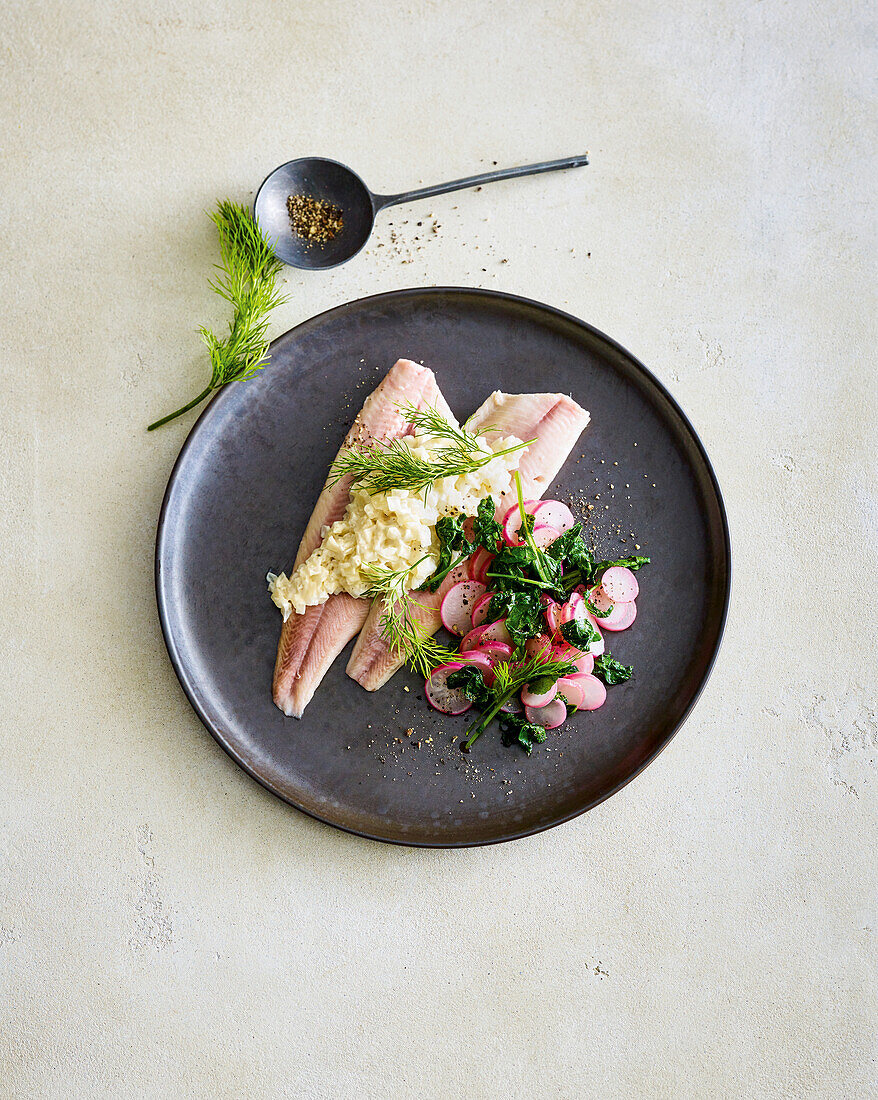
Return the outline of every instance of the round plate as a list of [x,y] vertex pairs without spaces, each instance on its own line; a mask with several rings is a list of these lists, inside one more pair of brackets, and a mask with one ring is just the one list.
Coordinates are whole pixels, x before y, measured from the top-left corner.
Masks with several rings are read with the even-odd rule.
[[[603,334],[569,315],[529,300],[482,290],[442,288],[404,290],[344,304],[298,326],[272,343],[270,365],[252,380],[225,388],[211,403],[194,427],[172,472],[159,520],[156,560],[157,605],[171,660],[187,696],[211,734],[245,770],[275,794],[320,820],[369,838],[422,846],[467,846],[513,839],[559,824],[589,809],[619,789],[656,756],[680,726],[703,687],[719,646],[729,599],[730,545],[724,509],[710,462],[688,420],[666,390],[633,356]],[[289,568],[334,454],[365,397],[400,356],[431,366],[452,409],[464,419],[496,388],[507,392],[564,391],[590,410],[592,419],[548,495],[567,501],[592,524],[599,552],[650,554],[653,563],[641,572],[637,622],[631,630],[606,637],[614,656],[636,668],[630,682],[611,688],[601,710],[578,715],[529,755],[504,747],[494,726],[465,757],[457,747],[468,717],[446,718],[427,708],[421,681],[404,669],[378,693],[368,694],[344,673],[350,646],[335,662],[300,721],[285,717],[271,702],[271,679],[281,620],[266,591],[265,573]]]

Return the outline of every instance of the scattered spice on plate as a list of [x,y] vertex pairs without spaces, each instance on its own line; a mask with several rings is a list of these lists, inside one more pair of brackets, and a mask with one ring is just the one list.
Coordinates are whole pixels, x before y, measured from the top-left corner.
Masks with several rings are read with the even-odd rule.
[[340,233],[343,227],[343,210],[326,200],[304,195],[290,195],[287,200],[287,207],[293,232],[311,244],[324,244],[333,239]]

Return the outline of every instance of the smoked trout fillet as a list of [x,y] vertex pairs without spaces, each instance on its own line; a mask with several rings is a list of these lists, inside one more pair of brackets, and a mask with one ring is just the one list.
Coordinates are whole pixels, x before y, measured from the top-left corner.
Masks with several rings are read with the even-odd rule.
[[[493,393],[473,415],[465,426],[472,430],[488,428],[502,436],[515,436],[521,440],[537,439],[522,453],[519,468],[524,499],[540,499],[557,475],[590,420],[590,415],[567,395],[555,393],[509,395],[498,391]],[[376,599],[362,628],[347,666],[347,674],[371,692],[382,687],[404,662],[391,651],[381,632],[382,601]],[[421,590],[412,594],[413,616],[431,636],[441,625],[439,608],[450,578],[446,579],[435,594]],[[496,517],[500,520],[517,497],[511,483],[498,504]]]
[[[361,629],[369,612],[370,600],[334,593],[322,605],[308,607],[302,615],[293,611],[283,625],[276,658],[273,682],[273,701],[286,715],[299,718],[331,665],[343,648]],[[408,403],[420,409],[430,406],[456,423],[439,389],[432,371],[409,360],[400,359],[366,400],[345,439],[338,454],[353,445],[367,446],[374,441],[387,441],[407,435],[412,430],[398,406]],[[321,493],[298,548],[294,570],[322,543],[323,529],[343,517],[350,497],[350,480],[345,478],[332,486],[326,486]]]

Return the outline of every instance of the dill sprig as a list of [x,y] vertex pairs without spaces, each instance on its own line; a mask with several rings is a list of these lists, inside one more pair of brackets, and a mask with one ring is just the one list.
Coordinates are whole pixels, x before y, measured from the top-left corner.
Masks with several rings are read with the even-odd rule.
[[532,439],[497,451],[481,449],[480,438],[483,432],[471,433],[453,424],[434,408],[417,409],[410,404],[398,406],[415,430],[443,441],[433,450],[433,458],[429,460],[415,455],[403,440],[377,441],[365,447],[352,447],[336,459],[330,470],[328,485],[333,486],[344,477],[350,477],[352,486],[366,489],[371,494],[395,491],[427,492],[435,480],[467,474],[482,468],[494,459],[525,448],[536,440]]
[[525,660],[509,661],[498,664],[494,669],[495,677],[490,689],[493,703],[466,731],[466,739],[462,746],[463,751],[468,752],[472,745],[508,701],[525,686],[535,680],[545,678],[553,682],[559,678],[569,674],[575,670],[573,663],[551,659],[548,650],[543,650],[538,654]]
[[408,591],[411,572],[429,555],[425,555],[412,565],[395,571],[371,564],[364,571],[372,584],[365,595],[373,599],[382,599],[383,605],[380,622],[381,634],[396,657],[406,662],[415,671],[428,678],[435,668],[450,661],[459,660],[461,655],[446,648],[436,641],[419,621],[416,612],[422,606],[412,599]]
[[221,338],[205,327],[198,329],[211,360],[211,377],[208,385],[200,394],[181,408],[149,425],[150,431],[178,417],[196,406],[213,392],[230,382],[249,378],[266,364],[268,316],[286,298],[277,290],[276,281],[282,265],[256,222],[242,204],[221,200],[210,216],[218,230],[221,263],[217,267],[219,273],[208,285],[230,304],[234,312],[227,337]]

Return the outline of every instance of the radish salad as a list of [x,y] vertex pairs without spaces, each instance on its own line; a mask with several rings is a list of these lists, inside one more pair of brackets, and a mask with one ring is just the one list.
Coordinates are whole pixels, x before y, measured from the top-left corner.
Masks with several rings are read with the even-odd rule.
[[644,556],[597,561],[570,509],[558,500],[523,500],[517,475],[518,500],[498,522],[492,497],[482,499],[475,516],[456,515],[440,519],[435,529],[441,545],[439,568],[423,587],[444,593],[440,607],[442,624],[461,641],[425,679],[427,701],[443,714],[460,715],[474,708],[481,713],[468,729],[462,747],[466,752],[496,718],[505,744],[519,746],[528,752],[575,712],[595,710],[605,703],[608,687],[630,679],[633,669],[616,661],[607,650],[604,634],[627,630],[636,620],[639,586],[635,572],[650,561]]

